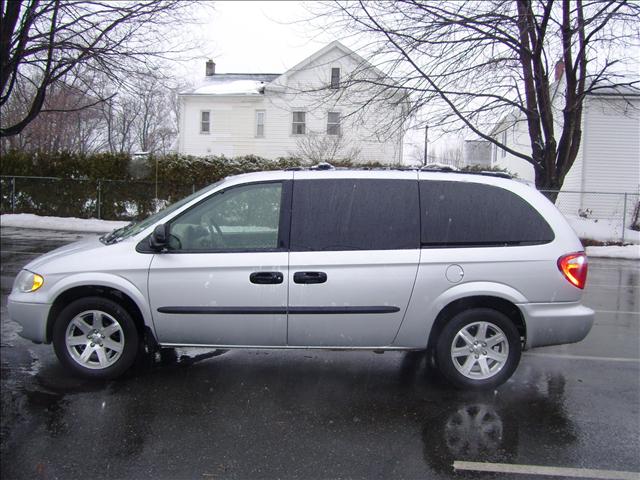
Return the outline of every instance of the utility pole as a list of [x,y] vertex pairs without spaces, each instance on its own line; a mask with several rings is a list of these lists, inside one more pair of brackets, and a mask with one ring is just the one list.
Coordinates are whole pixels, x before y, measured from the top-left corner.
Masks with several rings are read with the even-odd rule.
[[424,149],[424,155],[423,166],[426,166],[428,163],[428,125],[425,125]]
[[156,202],[155,209],[157,213],[159,203],[158,200],[158,155],[156,155],[155,162],[155,200]]

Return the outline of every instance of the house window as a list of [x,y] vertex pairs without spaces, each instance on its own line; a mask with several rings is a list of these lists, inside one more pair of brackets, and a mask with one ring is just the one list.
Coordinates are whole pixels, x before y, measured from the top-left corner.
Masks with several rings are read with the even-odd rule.
[[256,110],[256,118],[255,116],[256,121],[256,125],[255,136],[258,137],[264,137],[265,135],[265,118],[266,112],[263,110]]
[[332,68],[331,71],[331,81],[330,85],[332,89],[337,89],[339,88],[340,80],[340,68]]
[[306,131],[306,112],[302,111],[294,111],[292,121],[292,135],[304,135]]
[[340,135],[340,112],[328,112],[327,121],[327,135]]
[[200,133],[203,134],[209,134],[210,132],[210,111],[201,111],[200,128]]
[[[506,146],[507,142],[507,132],[505,129],[502,134],[502,144]],[[507,153],[505,149],[501,149],[501,157],[505,158]]]

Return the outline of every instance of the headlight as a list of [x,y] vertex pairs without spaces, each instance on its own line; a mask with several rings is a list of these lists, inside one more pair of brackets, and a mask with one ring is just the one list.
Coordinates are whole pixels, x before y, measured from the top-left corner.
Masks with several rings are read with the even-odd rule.
[[27,270],[21,270],[15,280],[13,290],[24,293],[32,292],[37,290],[43,285],[44,281],[43,277]]

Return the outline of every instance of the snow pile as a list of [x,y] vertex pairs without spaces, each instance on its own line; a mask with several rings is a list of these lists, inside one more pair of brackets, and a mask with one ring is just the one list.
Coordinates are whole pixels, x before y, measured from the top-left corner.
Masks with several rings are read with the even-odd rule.
[[587,257],[613,258],[632,259],[640,260],[640,245],[628,245],[624,246],[592,246],[586,248]]
[[251,95],[260,94],[259,90],[264,86],[264,82],[253,80],[233,80],[225,82],[215,82],[198,87],[193,90],[192,94],[203,94],[226,95],[235,95],[239,94],[246,95]]
[[[607,219],[591,219],[566,215],[565,217],[580,239],[587,239],[604,242],[622,242],[622,227],[619,221]],[[625,228],[624,243],[640,244],[640,232],[628,229]]]
[[40,216],[32,214],[4,214],[0,216],[0,226],[5,227],[13,227],[43,229],[84,232],[90,232],[105,233],[124,226],[130,222],[101,220],[95,219],[83,219],[71,217],[58,217]]

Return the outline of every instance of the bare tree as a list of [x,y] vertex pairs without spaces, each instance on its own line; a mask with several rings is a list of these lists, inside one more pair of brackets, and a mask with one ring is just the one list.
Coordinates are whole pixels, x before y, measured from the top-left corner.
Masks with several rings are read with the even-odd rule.
[[[107,150],[113,153],[130,153],[140,150],[151,153],[167,153],[174,144],[177,133],[175,114],[172,107],[176,92],[165,80],[150,72],[140,76],[131,89],[119,89],[102,75],[92,77],[86,72],[80,72],[68,83],[62,83],[52,86],[47,94],[44,111],[18,134],[0,138],[2,153],[14,148],[27,151],[85,153]],[[9,121],[19,117],[21,113],[22,99],[28,95],[14,96],[7,106],[6,113],[13,116]],[[104,102],[96,102],[96,98],[107,98]]]
[[114,96],[106,101],[103,106],[102,111],[107,147],[111,153],[133,153],[136,146],[136,125],[139,115],[139,111],[136,104],[124,96]]
[[347,141],[343,135],[331,135],[310,131],[305,135],[298,138],[296,142],[296,151],[290,153],[290,155],[300,158],[313,164],[343,160],[357,161],[360,153],[359,149],[353,146]]
[[[331,18],[331,28],[361,36],[371,62],[387,75],[373,80],[354,79],[353,82],[369,82],[393,92],[407,92],[412,96],[412,113],[428,109],[429,123],[449,132],[467,129],[534,166],[536,187],[559,190],[580,149],[583,106],[587,94],[606,88],[636,92],[637,80],[624,77],[624,67],[634,61],[631,48],[638,45],[639,33],[640,3],[624,0],[530,0],[440,1],[396,0],[373,2],[336,2],[325,5],[323,19]],[[501,129],[509,128],[517,121],[527,122],[531,151],[519,151],[501,141]],[[562,60],[566,71],[562,84],[554,83],[554,70],[557,60]]]
[[406,158],[410,164],[415,166],[438,165],[458,168],[462,166],[463,160],[462,148],[459,139],[453,143],[450,141],[442,146],[436,148],[429,146],[425,163],[424,150],[425,146],[424,142],[410,142],[405,145],[407,152]]
[[152,76],[147,76],[139,82],[132,100],[137,105],[138,113],[136,127],[138,146],[141,151],[152,153],[166,153],[172,142],[171,137],[177,134],[172,117],[172,111],[173,91],[164,85]]
[[452,166],[457,167],[461,167],[463,163],[463,156],[462,147],[459,143],[458,145],[454,145],[446,146],[442,148],[438,151],[437,157],[440,162]]
[[[85,106],[95,104],[95,97],[85,92],[85,86],[89,79],[84,78],[80,81],[55,85],[51,87],[45,103],[47,111],[33,120],[20,134],[0,138],[0,145],[2,153],[12,149],[49,153],[63,151],[79,153],[87,153],[100,150],[104,145],[101,133],[101,126],[102,120],[99,108],[95,105],[85,108]],[[23,99],[32,96],[34,87],[30,85],[19,85],[11,101],[6,104],[2,114],[6,116],[5,121],[9,122],[19,120],[23,112]]]
[[[189,23],[192,2],[183,0],[141,1],[85,1],[81,2],[58,0],[0,0],[0,106],[3,114],[0,131],[2,137],[18,134],[42,112],[47,111],[45,100],[52,88],[76,78],[80,70],[100,73],[113,82],[123,84],[141,70],[156,70],[155,63],[190,48],[183,38],[176,38],[179,31],[178,25]],[[23,108],[19,115],[4,116],[4,110],[15,96],[20,97]],[[90,103],[72,107],[76,110],[90,107],[106,99],[97,97]]]

